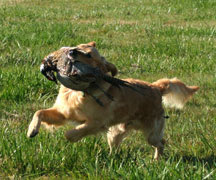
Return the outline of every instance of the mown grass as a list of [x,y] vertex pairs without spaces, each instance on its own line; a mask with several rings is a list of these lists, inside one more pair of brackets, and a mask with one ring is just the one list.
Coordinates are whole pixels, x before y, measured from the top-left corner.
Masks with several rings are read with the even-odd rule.
[[[0,153],[0,178],[9,178],[74,179],[216,179],[216,132],[215,127],[216,117],[215,88],[216,78],[216,2],[212,0],[148,0],[144,1],[134,0],[121,1],[89,0],[85,1],[55,0],[39,0],[35,1],[23,0],[1,0],[0,5]],[[66,141],[63,134],[67,126],[51,133],[43,129],[38,136],[33,139],[26,139],[27,128],[34,112],[39,109],[49,107],[53,104],[58,91],[58,87],[44,78],[39,72],[39,67],[42,58],[50,52],[64,46],[71,46],[95,40],[98,48],[107,59],[115,64],[119,70],[119,77],[129,77],[138,78],[148,81],[153,81],[163,77],[177,77],[190,85],[200,85],[200,90],[182,111],[166,109],[166,113],[171,117],[167,121],[165,136],[167,143],[165,150],[165,156],[158,163],[152,160],[153,149],[147,144],[140,133],[132,133],[121,146],[120,152],[115,152],[110,157],[105,135],[87,137],[78,143],[72,144]]]

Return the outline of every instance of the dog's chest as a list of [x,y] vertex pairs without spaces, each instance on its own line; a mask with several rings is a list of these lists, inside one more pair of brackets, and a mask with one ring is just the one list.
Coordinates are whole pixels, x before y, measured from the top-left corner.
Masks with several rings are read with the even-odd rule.
[[54,105],[58,110],[59,111],[67,118],[65,119],[74,119],[75,121],[78,120],[78,121],[84,118],[85,118],[80,111],[80,107],[83,102],[83,93],[79,91],[74,91],[69,89],[63,88],[61,88],[58,96]]

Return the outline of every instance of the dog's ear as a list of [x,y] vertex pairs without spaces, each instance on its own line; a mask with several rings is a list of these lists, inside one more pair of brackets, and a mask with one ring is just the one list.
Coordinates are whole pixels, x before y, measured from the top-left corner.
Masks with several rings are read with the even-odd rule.
[[118,71],[115,65],[109,62],[102,56],[101,57],[101,58],[105,65],[108,72],[111,72],[112,76],[113,76],[117,75]]
[[88,43],[87,44],[93,47],[96,47],[96,43],[93,41]]

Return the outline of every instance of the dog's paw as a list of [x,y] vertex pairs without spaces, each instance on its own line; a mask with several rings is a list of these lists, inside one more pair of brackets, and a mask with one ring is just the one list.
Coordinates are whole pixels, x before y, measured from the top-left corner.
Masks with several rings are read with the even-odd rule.
[[40,127],[41,123],[40,119],[39,119],[37,115],[36,117],[34,117],[29,126],[27,134],[27,137],[31,138],[37,135],[39,132]]
[[32,138],[36,136],[39,132],[38,130],[34,129],[30,130],[30,128],[27,133],[27,137],[30,138]]
[[30,124],[28,129],[27,136],[28,138],[32,138],[36,136],[39,132],[39,129],[40,125],[39,127],[38,123],[31,122],[31,124]]

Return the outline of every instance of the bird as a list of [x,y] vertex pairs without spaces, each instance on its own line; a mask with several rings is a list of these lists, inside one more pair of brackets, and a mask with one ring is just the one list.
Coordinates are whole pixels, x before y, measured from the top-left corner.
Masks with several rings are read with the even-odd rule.
[[[98,82],[104,81],[109,83],[119,88],[121,86],[125,86],[143,95],[143,92],[138,88],[145,88],[143,87],[138,87],[126,81],[119,79],[113,76],[116,74],[117,70],[112,71],[112,76],[106,72],[102,72],[102,70],[89,64],[92,58],[99,57],[101,62],[109,65],[108,67],[112,65],[112,64],[105,60],[105,58],[99,55],[98,51],[92,46],[90,46],[90,51],[85,51],[85,48],[81,48],[79,47],[63,47],[58,50],[51,53],[43,59],[42,63],[40,66],[40,71],[48,80],[53,81],[57,84],[57,80],[63,85],[68,88],[73,90],[82,91],[86,94],[90,95],[97,103],[103,106],[102,102],[92,94],[92,89],[98,89],[102,91],[112,102],[114,98],[100,87]],[[91,61],[94,62],[96,61]]]

